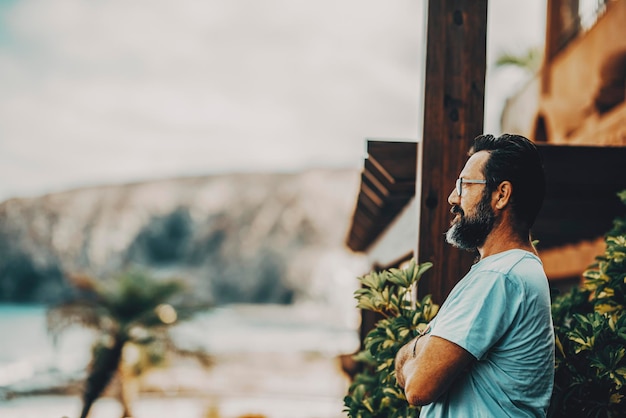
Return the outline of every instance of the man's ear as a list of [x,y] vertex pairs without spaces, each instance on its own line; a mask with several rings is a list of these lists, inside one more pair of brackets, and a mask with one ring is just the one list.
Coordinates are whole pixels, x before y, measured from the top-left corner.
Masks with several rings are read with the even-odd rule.
[[509,203],[511,198],[512,190],[512,184],[508,181],[502,181],[498,186],[495,191],[495,209],[501,210],[505,208]]

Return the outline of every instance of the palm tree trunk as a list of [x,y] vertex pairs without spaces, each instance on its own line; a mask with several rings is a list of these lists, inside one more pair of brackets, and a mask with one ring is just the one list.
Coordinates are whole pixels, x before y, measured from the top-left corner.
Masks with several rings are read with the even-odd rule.
[[90,372],[85,383],[85,387],[83,393],[83,407],[80,418],[87,418],[90,410],[93,404],[102,394],[117,370],[120,363],[123,348],[126,340],[120,336],[117,336],[113,346],[109,347],[100,346],[94,349],[94,353]]

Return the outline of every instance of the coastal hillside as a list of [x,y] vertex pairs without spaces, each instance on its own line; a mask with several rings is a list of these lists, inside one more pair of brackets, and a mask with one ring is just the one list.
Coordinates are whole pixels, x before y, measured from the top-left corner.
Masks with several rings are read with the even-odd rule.
[[12,199],[0,204],[0,302],[52,302],[60,300],[72,291],[68,276],[87,275],[103,280],[127,269],[144,269],[159,277],[178,277],[187,282],[196,297],[218,304],[233,303],[290,303],[296,300],[333,299],[333,288],[363,273],[364,260],[348,251],[344,243],[358,188],[359,174],[356,170],[312,170],[298,173],[268,174],[235,174],[173,179],[78,189],[34,198]]

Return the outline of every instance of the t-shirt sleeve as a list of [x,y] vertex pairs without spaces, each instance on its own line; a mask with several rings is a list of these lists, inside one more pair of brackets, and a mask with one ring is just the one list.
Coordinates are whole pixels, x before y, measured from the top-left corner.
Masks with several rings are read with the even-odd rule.
[[485,354],[509,329],[519,309],[523,299],[523,293],[516,282],[510,280],[502,273],[486,271],[476,277],[450,300],[446,302],[436,317],[432,327],[431,335],[438,336],[456,344],[465,349],[477,359],[482,359]]

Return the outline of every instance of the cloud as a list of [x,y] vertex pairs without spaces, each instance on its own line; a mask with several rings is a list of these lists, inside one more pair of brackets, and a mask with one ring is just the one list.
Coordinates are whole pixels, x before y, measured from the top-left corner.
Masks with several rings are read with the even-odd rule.
[[9,41],[0,43],[0,88],[8,93],[0,97],[0,176],[9,179],[0,195],[37,193],[70,185],[206,172],[252,170],[283,170],[318,164],[357,166],[365,136],[416,137],[418,99],[414,94],[419,83],[420,6],[411,1],[394,1],[392,5],[377,0],[325,1],[146,1],[25,0],[3,6],[2,15]]
[[314,2],[301,0],[138,0],[131,2],[120,0],[22,0],[0,3],[0,116],[0,198],[36,194],[80,185],[202,173],[266,170],[281,171],[322,165],[360,167],[366,137],[418,139],[420,122],[420,91],[423,39],[422,1],[407,0],[319,0]]

